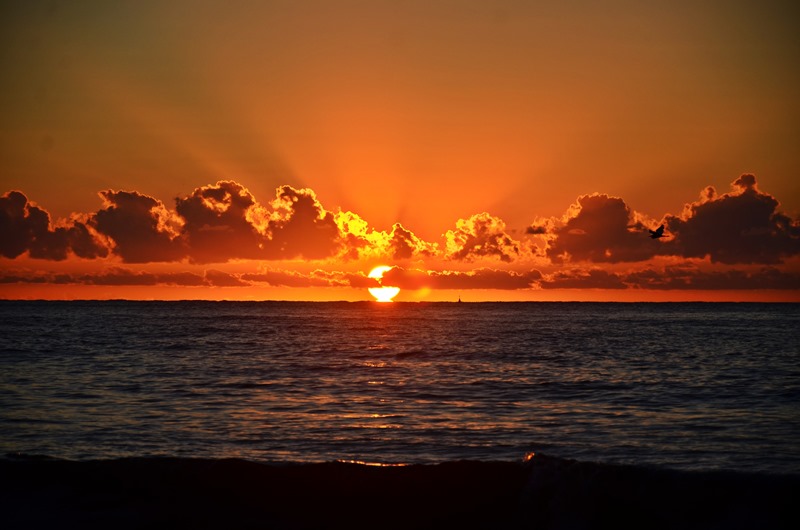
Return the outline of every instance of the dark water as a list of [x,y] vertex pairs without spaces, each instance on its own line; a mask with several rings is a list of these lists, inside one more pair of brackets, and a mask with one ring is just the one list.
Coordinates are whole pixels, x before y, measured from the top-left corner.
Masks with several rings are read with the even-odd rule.
[[800,474],[800,304],[395,303],[35,302],[0,302],[0,454],[18,453],[80,459],[157,455],[311,462],[336,460],[417,463],[457,460],[520,460],[530,451],[583,460],[691,470],[720,469]]

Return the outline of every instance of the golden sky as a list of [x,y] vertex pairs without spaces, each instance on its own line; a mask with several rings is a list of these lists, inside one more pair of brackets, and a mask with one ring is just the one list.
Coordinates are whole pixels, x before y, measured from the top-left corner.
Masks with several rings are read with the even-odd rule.
[[[475,299],[510,300],[678,300],[729,299],[800,300],[800,41],[793,2],[585,1],[278,1],[62,2],[33,0],[0,5],[0,196],[0,297],[109,298],[368,299],[368,271],[379,263],[395,267],[383,279],[402,288],[397,300]],[[666,238],[650,239],[648,231],[664,223]]]

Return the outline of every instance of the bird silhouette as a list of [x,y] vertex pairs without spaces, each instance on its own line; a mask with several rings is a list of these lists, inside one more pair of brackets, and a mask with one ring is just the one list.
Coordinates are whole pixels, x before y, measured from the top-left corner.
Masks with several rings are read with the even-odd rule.
[[658,239],[664,237],[664,231],[665,227],[663,224],[660,226],[655,230],[649,230],[650,236],[650,238],[654,239]]

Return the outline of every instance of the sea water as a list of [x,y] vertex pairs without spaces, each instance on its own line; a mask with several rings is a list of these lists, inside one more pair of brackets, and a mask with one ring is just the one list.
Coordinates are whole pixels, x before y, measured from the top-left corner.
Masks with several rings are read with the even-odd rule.
[[0,301],[0,454],[45,455],[76,460],[145,456],[237,458],[260,461],[315,462],[337,460],[392,463],[426,463],[459,460],[520,460],[532,452],[582,460],[676,469],[800,473],[800,304],[710,303],[440,303],[257,302]]

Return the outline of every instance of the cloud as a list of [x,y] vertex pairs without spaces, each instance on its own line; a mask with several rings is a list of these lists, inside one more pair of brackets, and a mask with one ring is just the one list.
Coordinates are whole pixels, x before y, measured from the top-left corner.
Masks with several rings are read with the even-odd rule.
[[561,219],[538,220],[527,227],[526,234],[544,236],[547,241],[546,254],[552,262],[560,264],[569,262],[614,263],[645,261],[656,256],[677,256],[685,258],[703,258],[708,255],[712,261],[727,264],[778,264],[786,258],[800,254],[800,222],[778,211],[779,203],[774,197],[759,190],[754,175],[745,174],[735,180],[730,193],[719,195],[711,185],[703,190],[699,200],[686,205],[681,215],[664,215],[667,239],[653,241],[646,232],[659,224],[634,211],[620,198],[598,193],[580,196]]
[[188,286],[241,287],[248,286],[252,284],[236,275],[213,269],[206,270],[203,275],[190,272],[152,273],[141,271],[136,271],[120,267],[112,267],[107,270],[96,273],[46,273],[12,272],[0,275],[0,283],[40,283],[118,286],[148,286],[163,285]]
[[457,221],[455,230],[448,230],[445,236],[446,240],[447,258],[452,260],[471,261],[481,258],[493,257],[505,262],[510,262],[521,255],[521,244],[510,237],[505,231],[505,223],[499,218],[484,212],[472,216],[468,219],[461,219]]
[[764,289],[800,289],[800,273],[782,271],[774,267],[745,270],[736,269],[726,270],[700,270],[697,266],[690,264],[682,264],[658,269],[650,267],[642,270],[625,273],[615,273],[599,269],[586,270],[580,269],[563,270],[544,277],[538,284],[544,289],[640,289],[663,290],[741,290]]
[[259,273],[243,274],[240,279],[247,281],[267,283],[274,286],[304,288],[305,287],[343,287],[349,284],[348,280],[342,277],[344,273],[331,273],[319,270],[306,274],[294,271],[271,270]]
[[105,191],[100,193],[106,206],[91,217],[93,226],[112,241],[113,252],[127,263],[168,262],[187,258],[196,263],[221,263],[234,259],[320,259],[336,255],[343,243],[332,214],[323,209],[312,190],[282,186],[276,190],[276,198],[266,207],[258,203],[250,191],[236,181],[220,181],[215,184],[197,188],[188,196],[176,198],[175,212],[168,210],[160,201],[134,191]]
[[692,267],[682,266],[678,267],[669,267],[659,271],[651,269],[633,272],[625,276],[624,281],[631,287],[659,290],[741,290],[764,289],[800,289],[800,273],[794,272],[785,272],[773,267],[766,267],[755,270],[702,271]]
[[395,223],[389,233],[372,230],[363,219],[350,212],[331,213],[324,208],[312,190],[295,188],[285,185],[276,189],[275,198],[266,205],[259,204],[248,189],[234,181],[227,180],[197,188],[188,196],[175,198],[175,210],[170,210],[159,200],[135,191],[105,190],[99,193],[104,205],[97,212],[65,221],[58,227],[51,229],[49,213],[27,200],[21,192],[11,191],[0,198],[0,229],[3,236],[0,251],[4,257],[14,258],[27,251],[34,258],[64,260],[70,250],[79,257],[96,258],[113,254],[126,263],[175,262],[187,258],[194,263],[221,263],[234,259],[258,259],[267,260],[381,257],[398,260],[435,255],[436,245],[423,241],[399,223]]
[[560,271],[549,276],[539,282],[540,287],[544,289],[626,289],[627,287],[622,280],[617,274],[598,269],[585,270],[579,269],[574,269],[567,271]]
[[526,233],[532,235],[545,235],[549,233],[547,226],[540,225],[536,224],[533,224],[526,228]]
[[581,195],[574,204],[570,207],[561,222],[547,225],[540,223],[530,226],[526,232],[530,234],[543,234],[550,233],[546,254],[555,263],[582,261],[611,263],[643,261],[655,256],[660,250],[660,242],[649,238],[641,216],[633,212],[621,198],[601,194]]
[[274,259],[289,259],[293,258],[320,259],[331,257],[339,253],[342,242],[339,230],[333,214],[325,210],[311,189],[295,189],[290,186],[280,186],[276,192],[276,199],[272,202],[273,212],[269,221],[270,245],[268,255]]
[[402,289],[418,289],[422,288],[441,289],[489,289],[508,290],[527,289],[531,288],[533,283],[542,277],[541,273],[537,270],[518,272],[485,268],[481,268],[470,271],[425,271],[418,269],[404,269],[397,266],[383,274],[383,285],[400,287]]
[[[73,219],[70,226],[66,228],[67,234],[68,246],[76,256],[86,259],[104,258],[109,255],[109,251],[107,247],[107,243],[102,242],[98,232],[85,223],[77,220]],[[59,227],[55,231],[63,229]],[[36,257],[32,253],[32,257]]]
[[[733,182],[731,192],[719,195],[713,187],[706,187],[697,201],[688,203],[680,215],[664,215],[667,238],[652,240],[646,230],[660,224],[633,210],[622,198],[597,193],[580,196],[561,218],[535,219],[521,239],[516,241],[502,219],[485,212],[457,221],[454,229],[445,232],[443,246],[423,240],[398,222],[388,231],[377,231],[354,212],[327,211],[312,190],[280,185],[271,200],[260,204],[245,186],[229,179],[198,188],[185,196],[176,198],[174,210],[154,198],[135,191],[105,190],[99,193],[104,203],[95,213],[77,214],[52,222],[49,213],[18,191],[11,191],[0,197],[0,256],[11,259],[21,256],[49,260],[63,260],[73,256],[88,259],[113,257],[109,264],[163,262],[222,263],[232,260],[360,260],[418,267],[420,262],[442,265],[441,260],[487,263],[528,261],[540,268],[546,257],[553,264],[571,267],[644,262],[655,257],[706,259],[718,265],[777,265],[800,254],[800,222],[781,212],[776,198],[759,190],[754,175],[743,175]],[[528,288],[531,284],[528,273],[500,272],[490,268],[467,272],[433,271],[417,277],[409,271],[388,273],[411,285],[423,284],[432,288],[469,288],[462,285],[498,285],[490,288]],[[211,275],[202,277],[203,285],[238,285],[256,281],[277,285],[329,286],[346,285],[371,286],[376,282],[356,273],[297,273],[274,271],[255,277]],[[698,273],[650,280],[654,288],[681,288],[686,284],[715,286],[727,283],[759,284],[745,272],[706,277]],[[617,289],[628,277],[587,272],[581,275],[563,271],[542,280],[544,288],[560,285],[588,286],[605,284]],[[129,282],[160,282],[164,279],[139,276],[118,279]],[[630,276],[631,286],[649,285],[647,278]],[[766,284],[790,284],[792,279],[782,276]],[[674,262],[660,259],[640,266],[652,271],[655,263]],[[117,281],[112,275],[92,281]],[[534,247],[533,241],[543,245],[542,251]]]
[[164,273],[151,273],[118,267],[112,267],[107,270],[97,273],[47,273],[11,272],[0,275],[0,283],[39,283],[96,285],[115,286],[145,286],[162,285],[193,286],[208,285],[204,277],[200,275],[188,272]]
[[342,235],[342,250],[340,256],[348,259],[371,258],[385,258],[398,261],[423,257],[431,257],[437,255],[438,249],[437,244],[426,242],[418,237],[400,223],[395,223],[389,233],[370,229],[367,222],[355,213],[348,211],[339,211],[335,216],[335,220]]
[[254,225],[257,204],[251,193],[241,185],[233,181],[220,181],[215,184],[196,188],[188,197],[176,198],[176,212],[182,219],[183,225],[180,232],[180,238],[191,260],[198,263],[224,262],[236,258],[250,259],[265,258],[263,247],[268,240],[266,235]]
[[32,258],[45,259],[60,261],[66,259],[69,251],[79,257],[86,258],[106,257],[108,250],[87,225],[76,218],[66,222],[64,226],[58,226],[51,229],[50,215],[47,211],[30,202],[21,191],[9,191],[0,198],[0,255],[9,258],[16,258],[27,251]]
[[412,232],[403,227],[400,223],[395,223],[388,238],[389,257],[396,260],[408,259],[420,256],[434,256],[437,250],[436,245],[424,241],[419,238]]
[[121,257],[124,263],[138,263],[176,261],[186,256],[187,250],[178,232],[181,221],[159,201],[151,197],[135,192],[106,190],[99,193],[104,202],[104,207],[90,217],[90,222],[98,232],[110,238],[113,242],[112,249],[113,253]]
[[118,267],[113,267],[107,271],[96,274],[90,274],[72,275],[68,278],[61,274],[60,283],[80,283],[96,285],[151,285],[200,286],[209,284],[203,276],[188,272],[164,273],[151,273],[126,269]]
[[0,284],[31,283],[41,284],[46,283],[53,283],[51,280],[51,275],[47,275],[39,273],[26,273],[14,272],[8,271],[10,272],[0,272]]
[[775,264],[790,256],[800,254],[800,222],[778,211],[779,202],[772,195],[759,191],[754,175],[746,174],[741,176],[732,183],[732,192],[718,196],[713,186],[703,189],[700,200],[687,204],[680,216],[665,216],[667,228],[674,238],[667,247],[674,253],[686,257],[710,257],[711,261],[728,264],[743,264],[748,263]]
[[258,203],[246,187],[234,181],[219,181],[214,185],[198,188],[188,197],[176,199],[176,210],[184,222],[181,234],[192,260],[199,263],[225,262],[231,259],[323,259],[338,255],[346,244],[332,213],[325,210],[311,189],[296,189],[287,185],[277,188],[275,199],[266,207]]
[[250,282],[243,281],[236,276],[217,270],[210,269],[205,271],[205,280],[208,285],[219,287],[240,287],[249,286]]
[[236,181],[220,181],[215,184],[196,188],[189,196],[176,198],[175,212],[170,212],[159,200],[134,192],[108,190],[100,193],[107,205],[93,216],[94,227],[113,241],[113,251],[128,263],[162,262],[177,261],[187,257],[194,263],[220,263],[235,259],[319,259],[337,255],[343,242],[332,214],[323,208],[312,190],[282,186],[277,189],[275,199],[266,207],[258,203],[250,191]]

